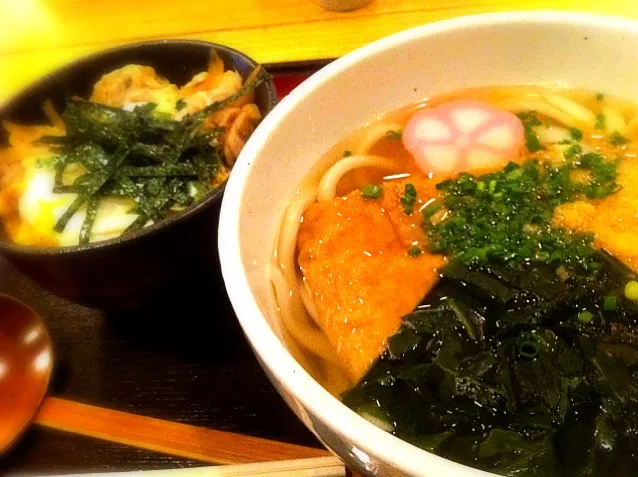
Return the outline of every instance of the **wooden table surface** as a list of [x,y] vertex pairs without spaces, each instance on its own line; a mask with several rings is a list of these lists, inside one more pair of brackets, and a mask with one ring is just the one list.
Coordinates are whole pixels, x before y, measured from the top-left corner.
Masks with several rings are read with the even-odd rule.
[[[244,338],[229,305],[220,279],[202,289],[203,302],[151,314],[115,316],[77,306],[46,294],[0,259],[0,290],[26,300],[45,316],[56,348],[56,371],[51,388],[51,394],[119,410],[306,445],[320,445],[287,408],[265,377]],[[460,15],[494,11],[547,8],[584,11],[638,18],[638,3],[634,0],[375,0],[364,9],[348,13],[327,12],[308,0],[0,0],[0,104],[22,87],[56,67],[79,56],[117,44],[148,39],[185,38],[209,40],[236,47],[266,64],[296,63],[338,57],[366,43],[396,31],[432,21]],[[202,464],[34,427],[11,453],[0,460],[0,474],[22,472],[43,474],[90,471],[111,471],[192,466]],[[198,310],[199,306],[209,307],[205,317]],[[295,83],[282,84],[286,89]]]
[[354,12],[338,13],[325,11],[312,0],[0,0],[0,102],[25,85],[61,64],[93,51],[132,41],[168,38],[185,38],[209,40],[238,48],[265,64],[335,58],[373,40],[413,26],[460,15],[509,10],[554,9],[594,12],[638,18],[638,1],[628,0],[374,0],[367,6]]
[[[316,447],[322,446],[288,408],[263,373],[242,333],[228,301],[218,270],[214,279],[202,284],[198,294],[200,300],[188,301],[173,309],[133,314],[109,314],[71,304],[43,291],[0,258],[0,293],[8,293],[32,305],[44,318],[54,343],[55,367],[49,391],[51,395],[127,412],[199,426]],[[40,475],[86,472],[144,470],[207,465],[202,463],[33,426],[14,449],[0,459],[0,475],[25,473]]]

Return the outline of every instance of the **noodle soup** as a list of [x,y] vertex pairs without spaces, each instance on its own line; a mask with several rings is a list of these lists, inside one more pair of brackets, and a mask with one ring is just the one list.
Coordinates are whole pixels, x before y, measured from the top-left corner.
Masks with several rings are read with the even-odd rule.
[[638,422],[638,331],[638,254],[634,246],[638,232],[637,106],[632,102],[589,91],[525,87],[485,87],[450,93],[394,112],[343,140],[321,159],[301,186],[285,213],[271,269],[287,346],[308,372],[350,407],[380,427],[424,449],[462,463],[503,475],[582,476],[596,475],[623,476],[638,472]]

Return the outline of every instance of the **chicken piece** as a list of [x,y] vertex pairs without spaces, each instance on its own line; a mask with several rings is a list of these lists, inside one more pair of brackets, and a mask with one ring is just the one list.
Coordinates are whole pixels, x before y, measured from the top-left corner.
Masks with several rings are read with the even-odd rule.
[[152,67],[137,65],[128,65],[105,75],[95,84],[90,101],[118,108],[137,103],[153,102],[158,105],[158,111],[173,113],[178,97],[178,87],[157,75]]
[[208,70],[195,75],[189,82],[180,89],[180,94],[184,97],[189,96],[196,92],[212,90],[218,86],[222,80],[224,72],[224,63],[213,51],[214,56],[209,63]]
[[259,108],[254,104],[250,103],[240,107],[229,107],[213,114],[208,117],[204,127],[208,128],[223,127],[225,131],[223,138],[224,155],[228,167],[232,167],[237,159],[246,142],[252,134],[262,118]]
[[[402,316],[412,311],[438,280],[437,270],[444,264],[444,257],[425,252],[413,258],[407,252],[417,239],[422,245],[425,237],[420,225],[421,216],[418,212],[418,204],[411,216],[404,215],[400,200],[405,182],[384,183],[382,197],[376,200],[364,199],[358,190],[328,203],[316,203],[306,211],[298,236],[298,261],[317,313],[317,321],[334,347],[344,370],[354,383],[360,379],[384,350],[388,337],[395,333],[401,325]],[[432,196],[432,184],[411,179],[421,201]]]
[[243,106],[233,120],[228,122],[225,126],[226,130],[224,137],[224,151],[227,164],[230,168],[234,164],[247,141],[252,134],[262,118],[258,107],[254,104],[248,104]]
[[[192,114],[215,102],[221,101],[236,93],[241,89],[243,82],[241,75],[234,71],[226,71],[221,76],[218,81],[211,83],[206,80],[208,73],[203,73],[196,75],[192,81],[183,87],[180,91],[180,95],[185,103],[185,107],[177,112],[177,119],[181,119],[187,115]],[[253,99],[250,97],[245,97],[238,100],[233,106],[241,106]]]
[[579,201],[562,205],[556,208],[553,219],[554,225],[581,232],[590,232],[595,234],[594,246],[605,249],[622,261],[634,271],[638,273],[638,249],[635,245],[638,241],[638,161],[634,159],[624,159],[618,167],[618,184],[622,187],[619,191],[599,201]]

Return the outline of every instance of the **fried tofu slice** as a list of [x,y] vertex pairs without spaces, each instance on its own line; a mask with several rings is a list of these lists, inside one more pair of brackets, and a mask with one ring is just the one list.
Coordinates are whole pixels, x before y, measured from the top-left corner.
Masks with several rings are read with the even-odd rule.
[[[402,316],[411,312],[436,283],[439,269],[444,264],[444,258],[425,251],[414,258],[407,252],[417,241],[422,249],[425,238],[418,203],[411,215],[406,215],[400,201],[405,182],[396,181],[384,184],[382,196],[378,199],[364,199],[358,190],[328,203],[316,203],[306,211],[298,236],[298,260],[307,289],[316,309],[317,321],[334,347],[339,361],[353,383],[361,379],[384,350],[388,339],[401,325]],[[416,186],[420,204],[434,194],[433,184],[425,180],[415,179],[409,181]]]
[[628,158],[621,161],[618,170],[618,183],[621,187],[619,191],[599,201],[580,201],[564,204],[555,209],[553,219],[554,225],[577,231],[595,233],[594,246],[606,250],[623,262],[634,271],[638,272],[638,216],[638,160]]

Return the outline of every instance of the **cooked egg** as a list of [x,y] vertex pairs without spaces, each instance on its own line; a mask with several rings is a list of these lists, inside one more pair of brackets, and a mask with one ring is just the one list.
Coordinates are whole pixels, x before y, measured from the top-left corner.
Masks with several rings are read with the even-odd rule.
[[[24,189],[19,201],[18,210],[21,220],[28,226],[22,228],[20,241],[24,243],[38,243],[51,241],[61,246],[73,246],[79,244],[80,234],[86,215],[86,206],[81,207],[68,222],[64,230],[60,234],[54,230],[55,225],[78,196],[73,193],[54,193],[55,169],[51,164],[51,158],[47,157],[45,161],[32,160],[25,174]],[[132,213],[135,204],[134,200],[111,197],[100,202],[89,240],[93,242],[105,240],[119,236],[138,218],[138,214]],[[170,88],[146,91],[146,96],[158,105],[156,112],[174,114],[175,99]],[[86,172],[86,168],[74,162],[65,168],[63,184],[73,184],[74,180]],[[135,107],[147,104],[148,100],[123,103],[122,110],[133,111]],[[153,223],[149,222],[145,226]]]
[[[62,246],[69,246],[78,245],[81,229],[86,216],[86,208],[82,207],[72,217],[62,233],[55,232],[54,227],[57,222],[77,197],[75,193],[54,193],[53,189],[55,182],[55,169],[49,166],[39,167],[34,165],[26,173],[25,187],[18,204],[18,211],[21,219],[38,236],[50,239]],[[101,201],[91,233],[90,242],[100,241],[119,236],[137,219],[138,215],[131,212],[135,204],[134,200],[111,197]],[[70,176],[79,175],[79,171],[74,171],[68,167]],[[64,183],[70,182],[65,173]]]
[[156,111],[173,115],[175,111],[175,105],[180,97],[178,87],[158,76],[152,67],[137,65],[128,65],[103,76],[96,84],[90,100],[96,102],[114,107],[123,107],[130,104],[141,104],[151,102],[156,104]]

